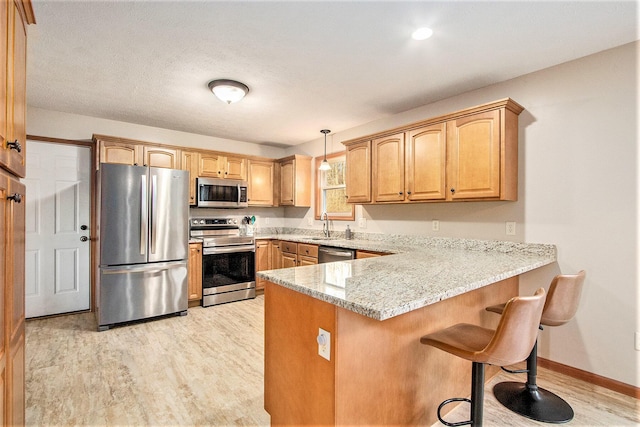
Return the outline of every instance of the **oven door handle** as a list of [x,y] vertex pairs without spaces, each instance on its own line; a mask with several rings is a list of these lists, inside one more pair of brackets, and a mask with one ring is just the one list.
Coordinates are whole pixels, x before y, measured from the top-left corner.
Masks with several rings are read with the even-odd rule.
[[252,246],[237,246],[215,247],[207,247],[203,248],[203,255],[209,255],[229,253],[253,252],[255,252],[255,246],[251,245]]

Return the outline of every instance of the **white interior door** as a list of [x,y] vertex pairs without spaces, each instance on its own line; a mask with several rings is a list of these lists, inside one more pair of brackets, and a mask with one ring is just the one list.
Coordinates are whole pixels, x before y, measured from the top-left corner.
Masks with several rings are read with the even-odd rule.
[[27,318],[84,310],[90,309],[90,241],[86,238],[90,237],[90,180],[91,160],[89,147],[73,145],[29,141],[27,153],[27,177],[23,180],[26,186],[26,227],[25,306]]

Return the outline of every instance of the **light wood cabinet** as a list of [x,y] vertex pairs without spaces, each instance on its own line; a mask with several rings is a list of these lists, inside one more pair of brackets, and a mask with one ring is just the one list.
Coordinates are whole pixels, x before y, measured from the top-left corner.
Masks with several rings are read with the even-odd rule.
[[294,155],[286,158],[280,159],[280,199],[279,201],[281,206],[311,207],[311,156]]
[[372,170],[373,178],[373,200],[376,202],[394,202],[403,201],[405,197],[404,186],[404,157],[405,153],[404,144],[404,132],[372,140],[373,164]]
[[159,146],[118,138],[106,136],[94,135],[94,140],[99,146],[99,152],[98,163],[113,163],[144,166],[178,169],[180,165],[179,149],[174,148]]
[[245,158],[233,156],[228,156],[214,152],[200,152],[200,166],[198,175],[202,177],[209,177],[214,178],[247,180],[247,172],[246,168],[247,162]]
[[281,268],[289,268],[298,266],[297,247],[297,243],[286,241],[280,241],[280,248],[282,255],[282,259]]
[[347,201],[350,203],[371,203],[371,141],[362,141],[346,146],[346,189]]
[[299,266],[312,265],[318,264],[318,250],[319,246],[317,245],[299,243],[297,246],[298,264]]
[[25,177],[26,171],[26,62],[27,23],[34,23],[34,19],[29,21],[28,16],[33,17],[30,2],[25,2],[11,0],[2,3],[3,12],[0,16],[2,20],[3,38],[6,47],[3,62],[3,79],[0,83],[4,86],[3,108],[4,112],[3,123],[0,129],[3,135],[0,165],[19,177]]
[[172,169],[178,169],[180,166],[179,150],[171,148],[155,146],[144,145],[142,146],[143,160],[143,165],[151,167],[167,168]]
[[360,250],[356,250],[356,259],[362,259],[367,258],[378,257],[382,256],[389,255],[388,253],[377,252]]
[[[518,138],[518,116],[524,108],[507,97],[501,100],[361,138],[343,142],[347,149],[347,195],[349,203],[395,203],[488,200],[517,200]],[[366,173],[368,145],[371,147],[371,173]],[[372,197],[367,197],[367,177],[371,180]]]
[[196,205],[197,202],[196,197],[196,180],[198,176],[199,154],[200,153],[188,151],[181,151],[181,169],[185,170],[189,172],[189,205]]
[[100,140],[99,155],[99,161],[102,163],[115,163],[133,165],[138,165],[141,161],[142,155],[141,151],[141,146],[111,141]]
[[188,298],[189,302],[202,300],[202,243],[190,243],[189,246],[188,269]]
[[[255,264],[256,272],[261,271],[268,270],[272,269],[272,259],[271,242],[268,240],[256,240],[256,254],[255,252],[256,260]],[[256,291],[265,289],[264,288],[266,280],[260,278],[256,276]]]
[[0,420],[3,425],[24,425],[25,421],[25,203],[25,186],[17,178],[26,176],[26,79],[27,25],[36,23],[30,0],[9,0],[1,3],[0,8],[0,205],[0,262],[2,266],[0,277],[0,324],[2,332],[0,336]]
[[413,130],[408,132],[405,150],[405,164],[406,168],[405,185],[406,199],[412,201],[442,200],[446,199],[446,127],[444,122]]
[[271,269],[278,269],[282,268],[282,253],[280,247],[280,241],[278,240],[273,240],[271,243],[271,250],[272,254],[271,259],[272,262]]
[[274,162],[270,161],[250,160],[248,162],[248,204],[251,206],[273,206],[274,202],[274,193],[273,189],[274,177]]

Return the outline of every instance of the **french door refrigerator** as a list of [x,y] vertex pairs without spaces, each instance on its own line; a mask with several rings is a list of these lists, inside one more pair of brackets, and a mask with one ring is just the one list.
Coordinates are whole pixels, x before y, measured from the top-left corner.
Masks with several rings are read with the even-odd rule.
[[98,173],[99,209],[98,217],[99,261],[99,271],[96,290],[98,330],[103,332],[114,324],[174,313],[185,314],[188,306],[187,262],[188,254],[188,216],[189,178],[188,171],[160,168],[101,163]]

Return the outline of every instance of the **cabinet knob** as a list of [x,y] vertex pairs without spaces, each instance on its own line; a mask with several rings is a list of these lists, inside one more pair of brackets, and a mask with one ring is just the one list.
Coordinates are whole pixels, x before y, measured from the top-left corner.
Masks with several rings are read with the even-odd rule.
[[11,195],[6,197],[7,200],[10,200],[15,202],[16,203],[21,203],[22,199],[22,195],[17,193],[15,193]]
[[453,188],[450,189],[451,194],[454,194],[455,193],[455,189]]
[[407,191],[407,194],[410,195],[411,195],[411,191]]
[[22,149],[21,145],[18,140],[17,138],[15,141],[11,142],[7,142],[7,146],[9,149],[13,149],[20,153]]
[[137,163],[133,163],[134,166],[138,166],[138,164]]
[[400,195],[401,195],[404,193],[402,192],[397,193]]
[[225,175],[228,175],[228,172],[225,172]]

